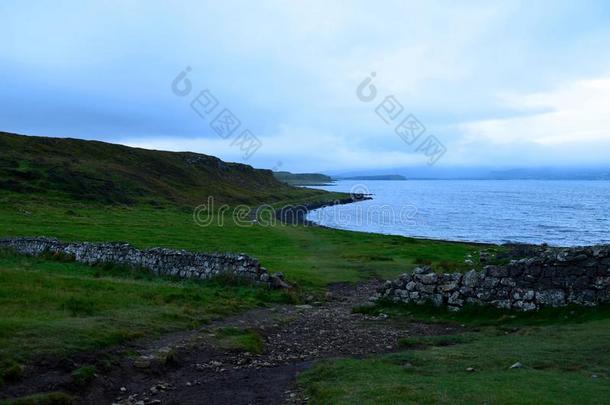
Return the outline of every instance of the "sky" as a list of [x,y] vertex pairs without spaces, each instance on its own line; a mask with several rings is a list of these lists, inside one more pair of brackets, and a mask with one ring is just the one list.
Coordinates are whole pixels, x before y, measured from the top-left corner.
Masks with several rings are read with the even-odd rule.
[[0,130],[22,134],[93,139],[152,149],[199,152],[263,168],[301,172],[380,169],[411,166],[462,167],[478,166],[517,167],[610,165],[610,3],[606,1],[331,1],[130,1],[45,1],[5,0],[0,3],[2,30],[0,41]]

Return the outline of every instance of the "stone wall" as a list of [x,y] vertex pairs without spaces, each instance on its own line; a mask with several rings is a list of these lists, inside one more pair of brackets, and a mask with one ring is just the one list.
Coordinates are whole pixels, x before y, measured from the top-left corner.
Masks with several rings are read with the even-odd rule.
[[206,280],[221,274],[229,274],[245,280],[274,287],[288,287],[281,274],[269,274],[265,268],[255,259],[242,254],[218,254],[196,253],[187,251],[162,248],[154,248],[146,250],[139,250],[126,243],[86,243],[62,242],[55,239],[40,237],[38,238],[10,238],[0,239],[0,247],[10,248],[21,254],[33,256],[38,256],[47,253],[64,255],[73,257],[75,261],[90,265],[109,263],[131,267],[145,269],[159,276],[172,276],[180,278]]
[[445,305],[452,310],[459,310],[466,304],[490,305],[499,308],[529,311],[545,307],[557,307],[571,304],[591,306],[610,302],[610,246],[595,246],[597,247],[563,249],[543,248],[533,257],[510,261],[507,265],[488,265],[481,271],[472,270],[463,274],[457,273],[436,274],[428,267],[415,269],[411,274],[404,274],[394,281],[387,281],[371,300],[388,300],[395,302],[422,304],[429,303],[439,306]]

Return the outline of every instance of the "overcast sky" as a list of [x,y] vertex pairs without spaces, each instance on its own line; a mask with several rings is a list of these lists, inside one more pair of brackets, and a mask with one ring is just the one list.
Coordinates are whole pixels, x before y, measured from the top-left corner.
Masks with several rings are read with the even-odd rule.
[[[500,166],[590,165],[610,163],[610,3],[606,1],[474,1],[470,2],[344,1],[57,1],[3,0],[0,4],[2,31],[0,38],[0,130],[28,134],[94,139],[156,149],[196,151],[260,167],[299,171],[367,169],[426,164],[431,158],[417,148],[431,134],[447,149],[435,165]],[[394,132],[397,124],[411,113],[427,130],[410,145]],[[216,133],[209,125],[226,107],[241,123],[234,133]],[[390,95],[403,106],[403,112],[387,124],[375,110]],[[357,97],[357,88],[373,71],[376,98],[366,103]],[[190,93],[180,81],[185,96],[172,92],[172,81],[189,66]],[[209,113],[198,115],[190,106],[195,98],[202,113],[201,91],[208,89]],[[246,129],[261,145],[250,157],[241,134]]]

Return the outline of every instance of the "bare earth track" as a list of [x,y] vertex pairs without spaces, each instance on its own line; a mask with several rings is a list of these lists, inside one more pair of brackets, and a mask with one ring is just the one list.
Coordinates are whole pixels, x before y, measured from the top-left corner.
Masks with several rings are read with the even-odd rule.
[[[202,329],[169,335],[155,342],[141,343],[133,348],[139,356],[124,357],[107,372],[99,374],[87,389],[76,394],[80,404],[234,404],[263,404],[302,403],[308,400],[296,387],[296,375],[321,359],[363,356],[397,350],[398,339],[409,336],[450,334],[458,331],[456,326],[395,321],[384,318],[352,313],[352,307],[365,303],[379,285],[379,280],[356,285],[338,284],[329,287],[333,298],[319,305],[278,305],[253,310],[209,325]],[[214,330],[228,326],[255,331],[264,338],[264,351],[260,354],[218,349],[214,343]],[[46,375],[26,378],[21,384],[42,391],[67,390],[67,378],[57,371],[47,370]]]

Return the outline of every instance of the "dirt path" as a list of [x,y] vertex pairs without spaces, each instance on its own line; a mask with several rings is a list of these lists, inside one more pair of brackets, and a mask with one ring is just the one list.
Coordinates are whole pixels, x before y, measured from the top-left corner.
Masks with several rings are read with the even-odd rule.
[[[408,336],[450,334],[456,332],[456,327],[448,325],[398,322],[381,317],[374,317],[352,313],[352,308],[366,302],[380,282],[372,281],[356,285],[338,284],[330,287],[332,298],[319,305],[280,305],[253,310],[215,323],[199,330],[168,335],[157,341],[136,347],[137,356],[124,358],[107,373],[100,374],[86,390],[79,393],[78,402],[82,404],[128,404],[132,405],[159,404],[266,404],[303,403],[307,399],[296,387],[296,375],[321,359],[362,356],[396,350],[399,339]],[[228,326],[256,331],[264,338],[264,351],[260,354],[221,350],[214,343],[214,330]],[[63,389],[62,384],[55,384],[54,389]]]

